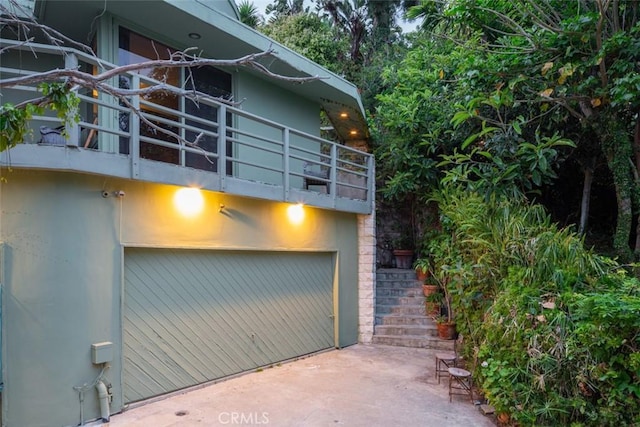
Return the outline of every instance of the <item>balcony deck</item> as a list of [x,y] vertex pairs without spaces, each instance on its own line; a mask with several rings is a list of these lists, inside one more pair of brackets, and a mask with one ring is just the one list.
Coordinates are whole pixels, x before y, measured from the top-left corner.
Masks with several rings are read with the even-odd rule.
[[[208,190],[263,199],[304,204],[327,209],[358,213],[371,213],[373,204],[373,155],[295,129],[249,113],[236,106],[207,99],[192,100],[189,96],[179,97],[178,109],[169,108],[142,96],[130,96],[128,103],[142,112],[138,115],[109,94],[79,88],[77,94],[81,101],[79,108],[80,121],[64,129],[69,138],[57,144],[41,143],[39,127],[60,127],[60,119],[52,115],[34,117],[30,125],[32,132],[31,139],[0,155],[0,166],[70,171],[184,186],[195,186]],[[115,66],[76,50],[29,43],[18,47],[26,54],[36,53],[47,58],[45,62],[59,68],[79,67],[85,71],[111,69]],[[17,86],[3,89],[2,103],[22,101],[39,96],[34,86]],[[125,74],[120,79],[120,87],[125,83],[131,90],[159,83],[140,74]],[[0,66],[0,78],[4,79],[46,70],[19,68],[6,59]],[[186,113],[185,104],[195,102],[209,114],[208,118]],[[149,122],[181,136],[177,139],[150,127]],[[12,40],[0,39],[0,48],[17,43]],[[198,140],[197,145],[184,142]]]

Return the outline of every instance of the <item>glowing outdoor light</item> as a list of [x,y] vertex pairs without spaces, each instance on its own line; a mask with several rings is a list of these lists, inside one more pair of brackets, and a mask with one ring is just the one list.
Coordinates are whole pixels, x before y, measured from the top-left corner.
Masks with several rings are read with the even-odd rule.
[[301,204],[296,204],[294,205],[290,205],[287,209],[287,214],[289,219],[291,223],[295,224],[299,224],[303,221],[304,217],[304,212],[303,205]]
[[192,217],[202,212],[204,205],[204,200],[200,189],[196,188],[181,188],[174,194],[174,204],[179,212],[186,217]]

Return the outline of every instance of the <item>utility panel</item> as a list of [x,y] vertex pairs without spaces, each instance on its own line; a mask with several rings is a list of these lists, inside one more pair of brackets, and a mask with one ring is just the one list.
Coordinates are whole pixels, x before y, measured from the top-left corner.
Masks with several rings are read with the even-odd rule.
[[100,364],[113,361],[113,346],[112,342],[101,342],[99,343],[95,343],[91,345],[92,364]]

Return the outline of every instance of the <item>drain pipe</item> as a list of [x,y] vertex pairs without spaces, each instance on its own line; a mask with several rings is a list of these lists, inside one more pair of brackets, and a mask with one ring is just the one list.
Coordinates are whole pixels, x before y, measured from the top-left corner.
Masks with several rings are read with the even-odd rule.
[[109,404],[110,397],[109,393],[105,384],[102,380],[98,380],[95,386],[98,393],[99,402],[101,418],[103,423],[109,422],[110,415],[110,411]]
[[[105,371],[110,367],[109,363],[102,363],[102,367],[98,376],[90,383],[86,383],[81,386],[74,386],[73,389],[79,393],[80,409],[80,426],[85,426],[84,413],[84,396],[87,391],[94,387],[96,387],[100,401],[99,400],[102,422],[109,422],[109,401],[110,397],[109,388],[103,381]],[[102,398],[106,395],[106,400]]]

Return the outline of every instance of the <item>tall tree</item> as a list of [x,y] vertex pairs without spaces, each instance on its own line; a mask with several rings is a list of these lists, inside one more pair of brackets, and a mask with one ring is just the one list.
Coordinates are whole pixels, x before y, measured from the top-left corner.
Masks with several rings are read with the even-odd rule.
[[[448,166],[465,167],[469,179],[478,179],[479,166],[495,165],[495,154],[506,148],[517,154],[525,141],[541,149],[542,137],[550,138],[555,134],[572,139],[579,144],[575,153],[583,166],[585,177],[583,209],[587,210],[590,178],[598,156],[602,156],[613,177],[617,204],[616,232],[613,241],[617,253],[626,260],[632,259],[629,241],[633,235],[640,236],[640,230],[631,230],[633,217],[640,209],[638,175],[640,138],[637,131],[640,106],[640,49],[637,1],[596,0],[567,2],[558,0],[536,1],[451,0],[446,2],[422,1],[424,16],[447,25],[430,25],[423,38],[444,37],[469,50],[466,56],[461,52],[460,64],[467,65],[442,69],[443,78],[450,87],[468,87],[470,97],[459,99],[459,113],[455,116],[458,132],[466,129],[468,135],[458,149],[458,157],[451,157]],[[534,184],[542,182],[539,167],[547,166],[547,159],[531,163],[530,179]],[[464,153],[486,153],[493,157],[459,157]],[[510,168],[498,167],[494,178],[503,177]],[[632,246],[636,256],[640,251],[640,239]],[[425,88],[413,88],[417,94]],[[469,40],[478,40],[471,46]],[[585,220],[589,213],[583,212]]]
[[336,73],[343,73],[342,65],[348,50],[348,44],[346,39],[341,37],[332,27],[330,22],[312,13],[298,13],[300,14],[282,16],[260,27],[261,31],[268,36]]
[[241,22],[253,28],[257,27],[263,19],[259,13],[257,6],[249,0],[243,0],[238,4],[239,16]]
[[364,60],[362,48],[367,36],[371,22],[368,15],[367,4],[366,0],[318,0],[318,6],[328,14],[332,21],[334,26],[342,33],[347,36],[350,44],[349,57],[352,62],[357,65],[361,65]]
[[308,8],[304,8],[304,0],[274,0],[271,4],[267,5],[265,11],[267,15],[273,14],[272,19],[276,19],[283,16],[292,15],[298,14],[304,12],[308,12]]

